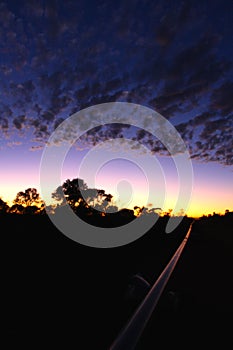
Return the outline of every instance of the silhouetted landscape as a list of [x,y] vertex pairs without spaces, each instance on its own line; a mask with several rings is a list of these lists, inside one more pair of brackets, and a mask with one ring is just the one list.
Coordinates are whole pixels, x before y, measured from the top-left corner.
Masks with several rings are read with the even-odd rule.
[[[1,249],[3,272],[1,281],[2,321],[1,329],[4,335],[3,349],[39,349],[111,350],[217,349],[222,350],[233,348],[232,326],[233,316],[233,190],[232,182],[233,158],[233,20],[233,0],[184,1],[144,0],[66,0],[0,0],[0,209]],[[164,289],[157,294],[156,305],[142,334],[137,330],[131,333],[133,339],[138,341],[135,349],[130,348],[129,338],[122,349],[111,347],[131,319],[139,310],[163,281],[164,271],[170,272]],[[174,269],[168,264],[175,261]]]
[[[55,227],[46,213],[45,206],[36,189],[28,189],[17,194],[14,203],[11,207],[1,199],[0,204],[0,215],[4,269],[3,288],[4,326],[12,341],[18,340],[29,341],[29,337],[39,341],[48,339],[57,343],[70,339],[74,340],[77,347],[84,349],[81,344],[85,341],[85,349],[108,349],[111,344],[144,297],[149,289],[139,285],[135,276],[142,276],[152,286],[176,250],[194,219],[185,215],[177,228],[170,234],[165,233],[166,224],[171,217],[169,213],[159,214],[147,208],[134,208],[143,215],[153,215],[156,220],[152,228],[143,236],[130,244],[116,248],[106,249],[98,249],[85,246],[75,242],[68,238]],[[153,349],[161,338],[165,346],[172,340],[180,343],[180,337],[184,331],[192,337],[195,332],[195,341],[215,341],[223,336],[223,341],[229,338],[229,325],[232,318],[232,273],[233,241],[232,232],[233,212],[226,210],[224,215],[215,214],[195,219],[191,235],[182,255],[162,295],[159,304],[136,349]],[[70,205],[77,215],[92,225],[106,227],[114,227],[126,224],[136,218],[133,210],[125,209],[111,213],[112,197],[103,190],[89,189],[81,179],[67,180],[60,188],[55,190],[52,196],[57,200],[57,206],[52,206],[53,215],[58,215],[64,205]],[[80,182],[86,196],[87,202],[83,199],[80,191]],[[97,210],[89,205],[95,203]],[[165,334],[171,334],[168,339]]]

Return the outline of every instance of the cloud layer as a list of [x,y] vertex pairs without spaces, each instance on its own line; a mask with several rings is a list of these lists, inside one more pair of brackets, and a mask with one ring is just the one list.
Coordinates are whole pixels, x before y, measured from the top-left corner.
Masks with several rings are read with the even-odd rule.
[[[194,1],[178,1],[166,4],[162,1],[122,1],[114,3],[107,1],[101,1],[91,5],[84,1],[49,1],[21,1],[17,6],[4,1],[0,5],[0,19],[1,23],[0,36],[0,126],[2,134],[10,138],[17,133],[30,136],[37,144],[33,149],[42,146],[53,130],[65,119],[81,109],[100,103],[120,101],[131,102],[150,107],[169,119],[181,134],[188,146],[192,157],[204,161],[217,161],[226,165],[233,164],[232,152],[233,108],[233,68],[232,61],[233,53],[232,44],[233,28],[230,22],[233,6],[232,2],[208,1],[197,5]],[[104,138],[128,134],[126,129],[120,131],[119,126],[111,128],[100,128],[87,135],[86,140],[95,143]],[[162,150],[162,146],[143,131],[131,130],[132,137],[148,145],[154,152]]]

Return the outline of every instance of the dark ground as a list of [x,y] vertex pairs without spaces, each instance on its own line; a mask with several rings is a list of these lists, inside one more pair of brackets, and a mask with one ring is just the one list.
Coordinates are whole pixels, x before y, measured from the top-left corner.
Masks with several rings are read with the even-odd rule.
[[[233,315],[233,241],[232,218],[216,217],[217,218],[201,219],[195,223],[189,240],[165,289],[159,306],[150,321],[136,349],[139,350],[156,349],[158,344],[162,342],[164,348],[168,348],[176,343],[179,348],[186,349],[190,347],[201,349],[210,349],[214,347],[220,349],[230,349],[233,345],[232,329]],[[169,291],[174,291],[178,301],[178,308],[175,310],[168,307],[169,303],[168,295]]]
[[[164,233],[166,218],[159,220],[151,231],[133,243],[119,248],[102,249],[86,247],[72,241],[56,230],[47,217],[31,216],[2,217],[1,222],[3,242],[3,264],[2,295],[4,332],[7,337],[7,344],[29,345],[32,349],[37,344],[56,346],[60,345],[64,348],[70,348],[69,344],[83,350],[90,349],[107,350],[139,303],[127,298],[126,293],[130,278],[135,273],[140,272],[152,284],[159,275],[175,251],[185,234],[192,219],[185,218],[176,231],[168,235]],[[230,348],[231,337],[230,328],[232,324],[232,297],[233,293],[232,282],[232,259],[233,255],[232,242],[232,217],[213,220],[200,220],[195,224],[189,240],[162,296],[160,302],[138,344],[137,350],[156,349],[162,340],[163,348],[180,345],[188,349],[187,342],[208,348],[218,341],[222,342],[221,349]],[[169,291],[174,292],[178,307],[174,309],[174,303],[168,299]]]

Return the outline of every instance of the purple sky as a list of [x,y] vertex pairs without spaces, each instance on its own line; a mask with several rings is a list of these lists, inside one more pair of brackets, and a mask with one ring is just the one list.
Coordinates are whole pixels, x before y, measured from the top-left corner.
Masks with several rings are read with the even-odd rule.
[[[0,130],[1,137],[0,150],[0,195],[5,200],[10,201],[15,198],[17,192],[30,187],[39,188],[39,167],[43,148],[50,135],[59,124],[74,113],[84,108],[105,102],[130,102],[149,107],[160,113],[176,127],[187,145],[193,163],[194,175],[193,198],[188,212],[197,215],[203,213],[222,212],[226,209],[233,210],[233,159],[232,155],[233,115],[233,47],[232,43],[233,31],[232,19],[233,7],[232,1],[209,0],[200,2],[192,1],[111,1],[26,1],[4,1],[0,3]],[[80,164],[83,154],[93,147],[93,140],[102,141],[110,137],[129,136],[148,146],[161,163],[167,182],[167,202],[163,210],[173,207],[177,186],[174,172],[164,151],[150,136],[135,129],[108,129],[100,128],[87,137],[85,151],[73,151],[63,172],[64,179],[76,176],[76,164]],[[134,199],[129,205],[147,205],[145,197],[146,179],[136,166],[126,162],[113,160],[110,164],[104,166],[97,177],[97,186],[103,186],[107,192],[116,193],[117,184],[123,178],[130,182],[134,192]],[[154,207],[160,202],[160,182],[154,182],[155,194]],[[120,183],[118,190],[124,195],[126,183]],[[122,196],[121,203],[129,203]]]

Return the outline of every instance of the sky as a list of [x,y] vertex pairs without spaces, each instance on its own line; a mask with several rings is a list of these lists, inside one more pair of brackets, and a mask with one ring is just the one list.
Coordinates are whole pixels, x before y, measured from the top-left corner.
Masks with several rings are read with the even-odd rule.
[[[193,182],[192,195],[187,213],[194,216],[216,212],[224,213],[226,209],[233,210],[233,44],[233,2],[229,0],[179,1],[125,0],[116,1],[24,1],[12,1],[0,1],[0,197],[11,204],[17,193],[30,187],[40,188],[40,165],[44,148],[50,136],[62,122],[74,114],[88,107],[109,102],[125,102],[138,104],[150,108],[159,113],[171,123],[181,135],[189,152],[193,170]],[[94,129],[82,137],[68,154],[62,170],[61,181],[82,176],[87,185],[102,188],[113,195],[117,204],[124,207],[142,206],[161,207],[165,211],[174,207],[179,186],[174,165],[163,146],[146,131],[130,126],[109,126]],[[86,181],[91,173],[87,166],[81,173],[80,167],[87,154],[101,142],[117,137],[130,138],[146,146],[159,165],[156,173],[151,174],[149,168],[141,169],[136,158],[114,159],[106,164],[99,164],[96,158],[95,184]],[[154,199],[148,203],[148,191],[154,192]],[[148,176],[152,187],[148,190]],[[165,202],[161,199],[166,191]]]

